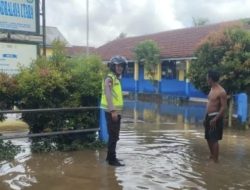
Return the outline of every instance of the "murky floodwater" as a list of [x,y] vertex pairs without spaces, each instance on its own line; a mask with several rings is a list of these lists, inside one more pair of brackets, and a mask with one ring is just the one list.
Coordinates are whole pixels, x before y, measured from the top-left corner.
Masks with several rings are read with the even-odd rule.
[[246,131],[229,129],[225,130],[224,137],[220,144],[220,164],[215,164],[207,162],[208,154],[208,148],[203,136],[202,118],[204,113],[204,105],[177,105],[165,104],[159,105],[151,103],[133,102],[127,102],[123,120],[121,134],[117,149],[119,158],[123,159],[126,166],[117,168],[109,166],[105,161],[106,154],[105,150],[97,151],[89,150],[74,152],[62,153],[58,152],[54,153],[34,154],[30,153],[28,140],[15,140],[15,144],[21,144],[26,151],[18,155],[14,162],[2,162],[0,165],[0,190],[74,190],[117,190],[122,189],[126,190],[145,189],[159,190],[164,189],[210,189],[212,190],[223,189],[237,190],[242,189],[250,189],[250,132]]

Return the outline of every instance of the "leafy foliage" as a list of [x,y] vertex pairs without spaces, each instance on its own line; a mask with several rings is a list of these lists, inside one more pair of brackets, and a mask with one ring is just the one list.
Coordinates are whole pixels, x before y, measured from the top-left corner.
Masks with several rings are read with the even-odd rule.
[[16,155],[21,152],[21,147],[19,146],[13,145],[11,142],[11,141],[4,142],[3,140],[0,140],[0,158],[1,162],[3,160],[9,160],[14,158],[15,156]]
[[[18,95],[17,91],[18,87],[17,82],[15,78],[15,76],[11,76],[4,73],[0,73],[0,109],[7,110],[7,109],[11,109],[14,104],[14,102],[18,99]],[[21,148],[11,143],[11,141],[4,142],[3,140],[0,140],[0,160],[9,160],[14,158],[16,154],[18,154],[21,150]],[[0,120],[1,122],[4,118],[4,114],[0,114]]]
[[126,38],[127,34],[123,32],[122,31],[116,39],[122,39]]
[[[22,68],[17,78],[18,84],[18,92],[20,96],[19,101],[19,107],[23,109],[54,108],[88,106],[98,106],[100,94],[101,94],[101,83],[105,69],[99,57],[94,55],[87,57],[81,57],[70,59],[66,58],[64,52],[64,44],[59,42],[55,42],[52,56],[49,58],[42,57],[38,59],[27,68]],[[23,118],[30,126],[31,133],[45,132],[66,130],[90,128],[94,128],[98,127],[99,109],[94,110],[88,110],[69,112],[57,112],[27,113],[23,114]],[[37,139],[33,139],[32,151],[36,149],[39,151],[41,147],[46,151],[51,151],[55,149],[60,149],[61,146],[66,147],[72,145],[73,141],[78,140],[65,136],[58,136],[45,140]],[[84,138],[84,134],[81,134],[79,138]],[[94,137],[96,132],[91,132]],[[95,137],[91,139],[95,141]]]
[[[71,106],[75,106],[79,105],[90,106],[97,105],[98,103],[98,99],[101,95],[101,82],[105,73],[107,72],[107,68],[101,62],[100,58],[96,56],[90,56],[88,57],[77,58],[69,60],[69,65],[73,65],[75,66],[71,68],[71,75],[72,77],[70,83],[70,91],[75,93],[71,93],[70,102]],[[94,100],[94,105],[93,103]]]
[[62,151],[69,151],[82,150],[87,148],[90,149],[95,149],[102,148],[106,145],[104,143],[96,139],[94,134],[92,133],[86,133],[82,134],[73,134],[63,135],[63,137],[56,136],[48,137],[37,138],[33,140],[31,148],[32,152],[38,153],[43,152],[52,152],[57,150]]
[[146,74],[149,76],[150,80],[154,82],[156,80],[156,76],[157,66],[160,62],[160,50],[156,42],[152,40],[146,40],[142,42],[141,42],[136,46],[134,50],[135,58],[136,59],[138,63],[143,63],[148,73]]
[[196,18],[197,17],[192,17],[193,25],[197,27],[198,26],[202,26],[206,25],[209,21],[209,19],[200,17]]
[[225,28],[222,30],[212,34],[209,36],[201,43],[196,52],[195,55],[198,58],[192,62],[190,69],[189,75],[193,84],[199,89],[206,93],[207,93],[209,88],[206,83],[206,76],[209,69],[213,69],[219,71],[221,75],[221,84],[226,90],[228,94],[233,94],[245,91],[249,92],[250,80],[250,33],[242,28],[241,26],[235,26],[233,27]]
[[[18,94],[17,93],[17,81],[16,81],[14,76],[10,76],[4,73],[0,73],[0,109],[11,109],[12,105],[13,106],[15,99],[17,99]],[[2,120],[3,119],[3,115],[0,115],[0,120]]]

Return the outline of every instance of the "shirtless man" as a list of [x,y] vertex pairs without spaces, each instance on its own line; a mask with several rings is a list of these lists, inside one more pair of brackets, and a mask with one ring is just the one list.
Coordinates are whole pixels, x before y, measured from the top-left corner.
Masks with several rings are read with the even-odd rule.
[[205,133],[205,138],[207,141],[209,147],[210,153],[210,160],[212,160],[216,163],[218,162],[219,150],[219,145],[218,141],[222,139],[223,129],[223,118],[224,114],[227,104],[227,95],[224,89],[218,82],[220,77],[218,72],[217,71],[209,70],[207,76],[207,81],[208,83],[211,87],[211,89],[208,96],[207,109],[206,116],[204,121]]

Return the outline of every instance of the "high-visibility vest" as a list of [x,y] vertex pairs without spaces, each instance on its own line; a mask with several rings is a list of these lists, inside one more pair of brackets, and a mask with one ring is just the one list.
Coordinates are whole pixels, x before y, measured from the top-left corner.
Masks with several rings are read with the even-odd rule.
[[[109,77],[112,79],[112,88],[111,93],[112,97],[112,101],[114,108],[114,110],[122,110],[123,106],[123,98],[121,85],[120,81],[117,77],[117,76],[112,73],[110,73],[106,76]],[[106,109],[108,109],[108,104],[105,92],[105,80],[103,80],[102,85],[102,91],[101,104],[101,108]]]

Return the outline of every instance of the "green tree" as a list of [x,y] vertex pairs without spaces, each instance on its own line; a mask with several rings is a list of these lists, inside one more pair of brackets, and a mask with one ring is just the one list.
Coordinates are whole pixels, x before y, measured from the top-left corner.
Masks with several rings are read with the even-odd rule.
[[[54,40],[52,43],[53,51],[52,56],[50,58],[51,62],[56,66],[58,67],[56,68],[61,68],[62,70],[63,66],[62,64],[66,64],[66,58],[65,43],[59,40]],[[61,64],[60,66],[58,65]]]
[[[197,58],[196,60],[192,61],[189,74],[192,83],[199,89],[206,93],[208,92],[209,88],[206,82],[206,76],[209,69],[217,70],[221,73],[221,78],[220,82],[230,96],[242,92],[249,92],[250,80],[250,33],[246,30],[244,30],[243,25],[240,25],[232,27],[227,27],[220,31],[214,33],[208,36],[199,46],[195,54]],[[231,105],[228,109],[232,109]],[[233,110],[228,110],[231,112]]]
[[[14,104],[14,103],[18,96],[17,91],[18,87],[17,82],[14,76],[3,73],[0,73],[0,109],[5,109],[3,110],[10,109],[11,109]],[[0,115],[0,120],[2,120],[3,119],[3,115]]]
[[[9,75],[5,73],[0,73],[0,110],[11,110],[14,104],[17,99],[18,95],[17,90],[18,89],[17,80],[16,80],[14,75]],[[21,150],[21,148],[19,146],[15,145],[10,141],[5,142],[7,141],[0,140],[0,161],[5,160],[9,160],[14,158],[16,154],[18,154]],[[3,114],[0,114],[0,120],[1,122],[4,118],[5,119]]]
[[127,37],[127,34],[123,32],[121,32],[116,39],[123,39]]
[[198,18],[192,17],[193,23],[193,24],[195,27],[200,26],[206,25],[209,21],[207,18],[203,18],[199,17]]
[[[52,57],[48,58],[42,57],[38,59],[27,68],[22,68],[17,78],[20,97],[20,108],[25,109],[68,107],[91,106],[98,106],[101,89],[102,74],[104,70],[103,65],[99,57],[95,56],[81,57],[70,59],[66,59],[61,43],[56,42],[54,48]],[[98,110],[85,110],[87,111],[75,112],[59,112],[37,113],[27,113],[23,114],[23,118],[29,125],[32,133],[44,132],[45,131],[55,131],[98,127]],[[64,138],[55,137],[57,143],[49,143],[49,141],[45,140],[42,147],[49,151],[56,149],[69,149],[68,145],[73,144],[72,140],[88,141],[88,138],[83,138],[84,134],[79,135],[72,135],[68,138],[62,137]],[[92,133],[91,140],[95,140],[95,133]],[[39,147],[41,143],[37,143],[35,147]],[[72,138],[72,136],[76,137],[78,138]]]
[[150,80],[155,84],[157,79],[156,77],[157,69],[157,65],[160,64],[160,49],[155,41],[151,40],[146,40],[142,42],[141,42],[137,45],[133,51],[134,52],[135,60],[139,63],[143,63],[148,75]]

